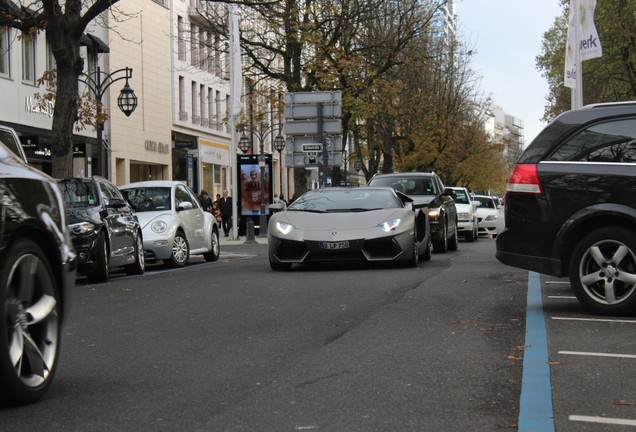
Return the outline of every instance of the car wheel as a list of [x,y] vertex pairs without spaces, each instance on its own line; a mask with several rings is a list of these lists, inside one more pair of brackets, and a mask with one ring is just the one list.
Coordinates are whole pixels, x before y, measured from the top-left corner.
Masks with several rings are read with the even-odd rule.
[[175,235],[173,240],[172,251],[171,257],[167,260],[167,264],[173,267],[180,267],[184,266],[188,263],[189,259],[189,245],[187,240],[182,232],[178,231]]
[[292,264],[290,263],[282,263],[272,262],[270,259],[270,268],[275,271],[287,271],[291,270]]
[[421,257],[424,261],[430,261],[430,260],[432,256],[432,251],[433,247],[430,235],[425,239],[427,241],[427,245],[425,250]]
[[135,237],[135,263],[125,267],[125,270],[128,275],[139,275],[144,273],[145,269],[145,257],[143,245],[143,240],[141,232],[138,232]]
[[476,226],[474,223],[473,226],[472,230],[468,233],[466,234],[466,238],[465,236],[467,242],[473,242],[476,240],[477,236]]
[[109,277],[109,257],[108,244],[105,233],[103,231],[99,233],[99,237],[97,241],[95,256],[95,262],[96,266],[94,271],[87,275],[90,282],[97,283],[106,282]]
[[410,258],[407,262],[407,266],[415,268],[417,266],[419,259],[419,245],[417,237],[417,232],[415,232],[413,238],[412,253]]
[[452,251],[456,251],[458,248],[458,232],[457,223],[455,223],[455,226],[454,233],[448,243],[448,250]]
[[595,313],[613,315],[633,314],[636,310],[636,234],[625,228],[612,227],[599,229],[588,234],[578,243],[574,249],[569,269],[571,285],[576,296],[580,302]]
[[213,229],[211,237],[211,251],[203,254],[204,258],[207,262],[217,261],[220,256],[220,247],[218,231]]
[[56,281],[46,255],[40,247],[31,240],[18,240],[11,248],[4,263],[0,264],[0,339],[0,381],[2,388],[0,395],[0,403],[13,405],[31,403],[42,397],[52,381],[57,365],[61,325],[60,302]]
[[434,252],[437,253],[444,253],[448,252],[448,248],[447,227],[445,223],[443,223],[442,226],[442,233],[441,238],[433,242]]

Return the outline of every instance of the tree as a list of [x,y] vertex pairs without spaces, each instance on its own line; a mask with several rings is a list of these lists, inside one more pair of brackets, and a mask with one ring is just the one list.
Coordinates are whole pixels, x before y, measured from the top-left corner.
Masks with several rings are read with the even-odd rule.
[[50,46],[57,65],[55,106],[52,124],[52,173],[54,177],[60,178],[72,176],[72,139],[74,124],[78,117],[78,79],[83,70],[84,65],[80,52],[80,41],[89,23],[120,0],[96,0],[89,4],[82,0],[67,0],[63,2],[56,0],[45,0],[31,3],[27,6],[8,0],[0,0],[0,24],[19,29],[25,37],[32,37],[42,30],[46,30],[46,39]]
[[[583,78],[583,98],[585,104],[593,103],[632,100],[636,97],[636,36],[633,31],[636,21],[636,3],[627,0],[597,2],[595,12],[595,23],[603,50],[603,56],[582,62]],[[536,59],[537,68],[541,71],[548,82],[550,89],[544,114],[543,121],[551,121],[556,115],[571,108],[571,91],[563,85],[563,79],[569,2],[562,0],[563,15],[556,18],[551,28],[544,34],[542,52]]]

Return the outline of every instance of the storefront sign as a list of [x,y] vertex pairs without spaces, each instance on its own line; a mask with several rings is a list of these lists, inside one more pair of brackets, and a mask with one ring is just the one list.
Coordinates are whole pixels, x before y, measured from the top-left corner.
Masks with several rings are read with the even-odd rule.
[[159,153],[168,154],[169,152],[169,148],[170,148],[169,144],[158,142],[150,140],[146,140],[145,143],[145,147],[146,151],[150,151]]
[[29,96],[26,99],[25,107],[25,111],[29,113],[41,114],[45,115],[49,117],[53,117],[55,103],[52,101],[42,101],[42,105],[37,101],[35,101],[33,97]]

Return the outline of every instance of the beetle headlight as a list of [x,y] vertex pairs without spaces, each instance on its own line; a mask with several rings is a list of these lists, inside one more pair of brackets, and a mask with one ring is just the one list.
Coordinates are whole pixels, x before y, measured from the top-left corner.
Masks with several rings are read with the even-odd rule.
[[401,219],[397,218],[399,219],[394,219],[388,220],[378,225],[379,228],[386,232],[389,232],[395,230],[399,224]]
[[278,232],[284,235],[286,235],[290,233],[294,228],[294,226],[286,222],[282,221],[277,221],[275,225],[276,228]]
[[73,234],[77,235],[81,235],[89,233],[93,231],[95,227],[92,223],[88,222],[82,222],[74,224],[73,224],[69,226],[69,227]]
[[154,221],[151,226],[151,230],[156,233],[162,233],[166,231],[167,230],[167,226],[166,222],[162,221]]

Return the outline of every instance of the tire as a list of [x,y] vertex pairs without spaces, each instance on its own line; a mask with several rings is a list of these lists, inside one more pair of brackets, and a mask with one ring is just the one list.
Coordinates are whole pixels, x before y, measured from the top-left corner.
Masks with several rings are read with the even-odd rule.
[[569,267],[569,274],[572,288],[578,300],[592,312],[604,315],[630,315],[636,313],[636,234],[628,229],[617,227],[608,227],[593,231],[585,236],[576,246],[573,251]]
[[30,240],[22,239],[15,242],[8,251],[6,261],[0,264],[0,350],[0,405],[15,405],[32,403],[41,398],[51,383],[57,368],[61,325],[59,289],[50,264],[45,253],[37,244]]
[[477,232],[476,225],[474,222],[471,232],[466,235],[466,237],[465,237],[467,242],[473,242],[475,241],[477,237]]
[[93,283],[100,283],[107,282],[109,277],[109,261],[108,259],[109,255],[108,244],[105,233],[101,231],[98,238],[96,247],[95,258],[95,262],[96,266],[94,271],[87,275],[89,281]]
[[454,233],[448,243],[448,250],[450,251],[454,251],[458,250],[458,242],[459,244],[458,237],[458,230],[457,223],[455,223],[455,226]]
[[173,240],[172,253],[170,257],[166,262],[170,267],[182,267],[186,265],[189,261],[190,250],[189,249],[189,244],[185,236],[182,231],[177,231]]
[[432,256],[432,251],[433,247],[430,235],[430,232],[429,235],[426,240],[427,242],[427,246],[424,252],[421,256],[421,259],[425,261],[430,261],[430,260]]
[[220,256],[220,247],[219,236],[218,232],[213,228],[211,238],[211,250],[208,252],[203,254],[204,259],[208,262],[213,262],[218,260]]
[[143,245],[143,239],[141,231],[136,234],[135,241],[135,263],[125,267],[126,274],[131,275],[142,275],[145,271],[145,255]]
[[419,258],[419,245],[417,236],[417,232],[414,232],[413,240],[412,253],[410,258],[407,262],[406,260],[407,267],[416,268],[418,264]]
[[277,263],[270,261],[270,268],[275,271],[287,271],[291,270],[292,264],[290,263]]
[[433,241],[433,249],[435,253],[444,253],[448,252],[448,238],[447,225],[444,223],[442,226],[442,234],[441,239]]

